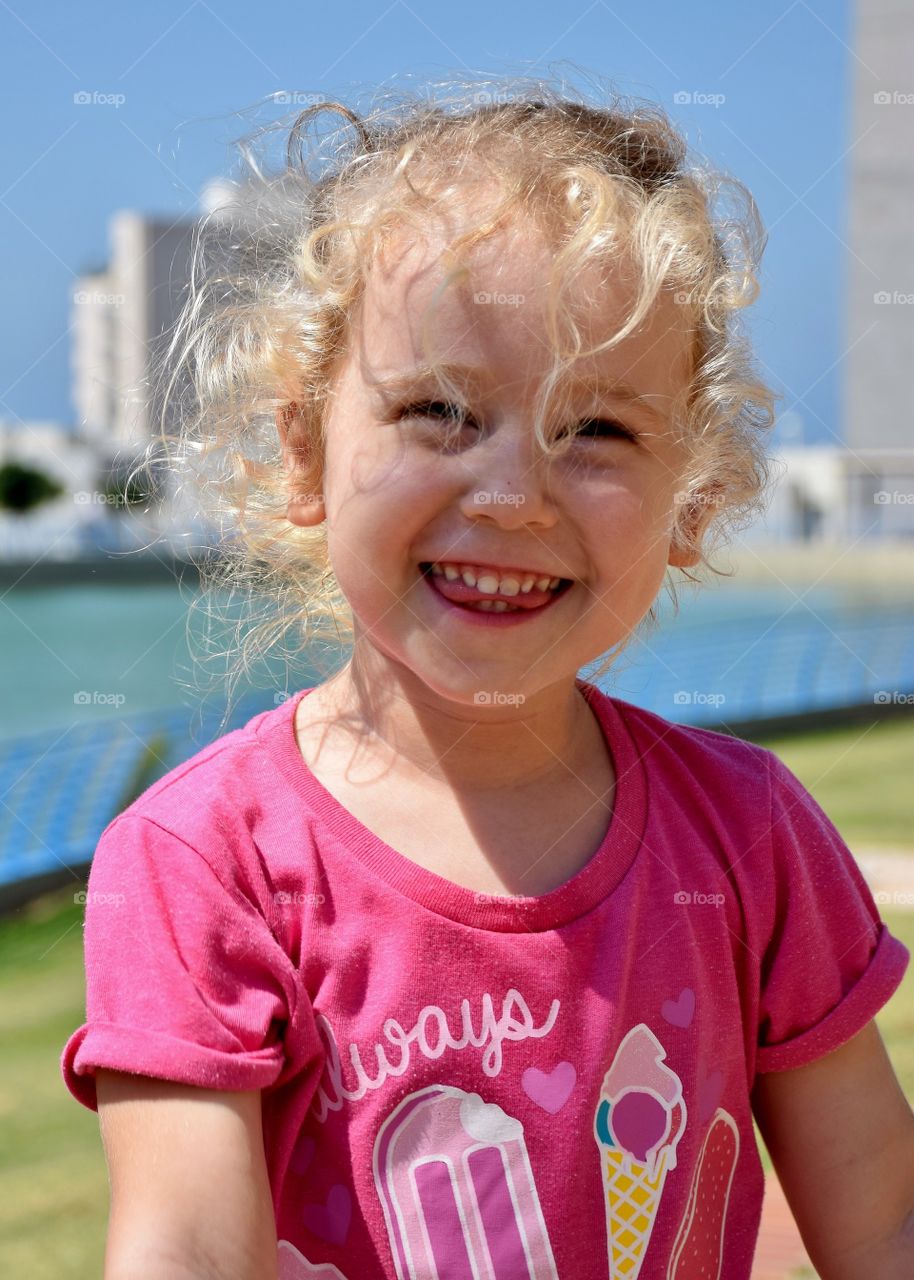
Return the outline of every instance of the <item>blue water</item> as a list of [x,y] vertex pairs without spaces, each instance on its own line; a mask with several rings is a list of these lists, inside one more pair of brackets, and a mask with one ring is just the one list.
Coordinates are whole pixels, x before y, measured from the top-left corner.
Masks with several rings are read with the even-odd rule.
[[[131,585],[80,584],[10,592],[0,599],[0,738],[41,731],[108,718],[121,719],[148,711],[178,707],[194,710],[219,702],[219,677],[225,670],[224,662],[214,661],[199,667],[192,661],[192,650],[199,653],[202,630],[201,613],[190,610],[196,591],[174,583]],[[291,688],[283,664],[277,662],[238,684],[237,697],[252,689]],[[309,683],[310,669],[305,668],[301,684]]]
[[[622,698],[649,706],[672,719],[697,722],[738,717],[741,701],[767,693],[771,707],[787,696],[793,702],[813,693],[813,668],[826,650],[831,654],[826,675],[841,696],[855,702],[854,693],[912,674],[905,645],[914,631],[914,588],[817,587],[805,594],[780,585],[746,586],[730,580],[681,597],[680,616],[674,617],[665,592],[659,598],[662,629],[635,643],[601,684]],[[167,708],[186,707],[190,713],[219,702],[220,661],[195,669],[190,650],[200,642],[200,615],[189,613],[196,589],[165,583],[135,586],[92,584],[13,590],[0,597],[0,738],[40,732]],[[278,661],[238,684],[237,696],[259,688],[269,702],[270,691],[296,688],[319,681],[315,666],[292,668]]]

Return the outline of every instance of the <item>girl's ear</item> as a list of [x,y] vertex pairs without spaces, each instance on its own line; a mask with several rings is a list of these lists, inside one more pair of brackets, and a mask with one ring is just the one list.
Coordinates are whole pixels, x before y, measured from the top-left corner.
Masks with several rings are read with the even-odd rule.
[[722,492],[716,484],[711,489],[693,496],[688,500],[683,522],[683,530],[689,539],[687,543],[678,538],[671,538],[668,564],[677,567],[690,568],[700,564],[700,552],[694,548],[700,547],[704,531],[713,518],[716,504],[722,499]]
[[679,541],[672,541],[668,558],[668,565],[676,567],[693,567],[699,563],[700,557],[699,553],[691,548],[683,547]]
[[288,485],[287,519],[293,524],[300,527],[312,527],[321,523],[326,517],[323,496],[319,489],[321,473],[321,460],[313,455],[302,423],[298,403],[292,402],[277,411],[276,420]]

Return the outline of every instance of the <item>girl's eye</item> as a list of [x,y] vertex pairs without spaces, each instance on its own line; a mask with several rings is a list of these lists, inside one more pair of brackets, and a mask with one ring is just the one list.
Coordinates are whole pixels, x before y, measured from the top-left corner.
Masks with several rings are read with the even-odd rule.
[[397,418],[414,417],[438,417],[455,424],[468,419],[469,415],[459,406],[450,402],[433,400],[411,404],[399,410],[397,414]]
[[[441,400],[429,400],[408,405],[397,411],[397,418],[416,417],[425,417],[436,418],[455,428],[465,422],[472,423],[473,419],[467,411],[455,403]],[[604,439],[619,438],[636,441],[636,433],[616,420],[601,418],[585,418],[575,427],[572,433],[575,437],[580,436],[591,439]]]
[[634,432],[615,420],[599,418],[589,418],[581,421],[575,429],[574,434],[583,436],[587,438],[608,438],[614,436],[635,440],[636,436]]

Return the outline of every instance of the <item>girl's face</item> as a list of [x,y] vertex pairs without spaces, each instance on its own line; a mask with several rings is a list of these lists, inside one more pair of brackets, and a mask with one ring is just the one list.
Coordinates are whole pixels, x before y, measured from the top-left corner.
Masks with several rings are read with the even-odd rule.
[[[394,663],[400,681],[418,682],[442,699],[475,707],[478,691],[529,697],[549,686],[568,685],[581,668],[629,636],[659,593],[667,565],[696,562],[671,546],[671,522],[685,451],[675,439],[669,407],[689,376],[691,343],[686,312],[665,293],[638,332],[598,357],[577,360],[568,372],[580,380],[573,419],[558,425],[568,430],[583,420],[601,419],[558,460],[538,458],[531,424],[535,392],[552,363],[543,311],[551,248],[533,231],[491,238],[472,253],[470,278],[443,289],[423,335],[421,318],[445,272],[437,257],[448,239],[404,240],[375,263],[330,403],[322,500],[289,504],[289,519],[304,525],[327,520],[329,552],[336,578],[353,611],[356,646],[370,645],[382,668]],[[572,580],[572,585],[544,609],[532,611],[518,626],[487,625],[442,601],[420,567],[432,561],[520,569]],[[634,295],[621,279],[595,272],[571,301],[587,348],[615,332]],[[432,354],[450,367],[466,366],[460,433],[445,445],[449,423],[440,410],[405,412],[407,405],[442,401],[434,384],[411,376]],[[640,400],[626,399],[624,392],[587,389],[586,379],[627,386]]]

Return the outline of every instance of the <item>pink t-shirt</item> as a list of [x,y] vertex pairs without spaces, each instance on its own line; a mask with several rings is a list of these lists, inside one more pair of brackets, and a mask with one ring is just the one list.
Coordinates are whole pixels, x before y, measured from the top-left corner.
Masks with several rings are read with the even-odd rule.
[[262,1089],[264,1143],[275,1209],[282,1279],[395,1277],[428,1280],[605,1280],[607,1274],[647,1280],[748,1280],[764,1191],[748,1096],[756,1073],[799,1067],[835,1049],[861,1029],[896,991],[910,956],[881,922],[865,881],[836,829],[790,771],[768,750],[713,732],[675,724],[578,681],[604,731],[617,776],[614,814],[600,849],[573,879],[537,899],[479,895],[417,866],[373,835],[330,795],[303,763],[294,738],[293,711],[306,690],[223,737],[161,779],[107,827],[92,862],[86,915],[87,1021],[67,1041],[61,1063],[67,1087],[84,1106],[96,1108],[93,1069],[102,1066],[222,1090]]

